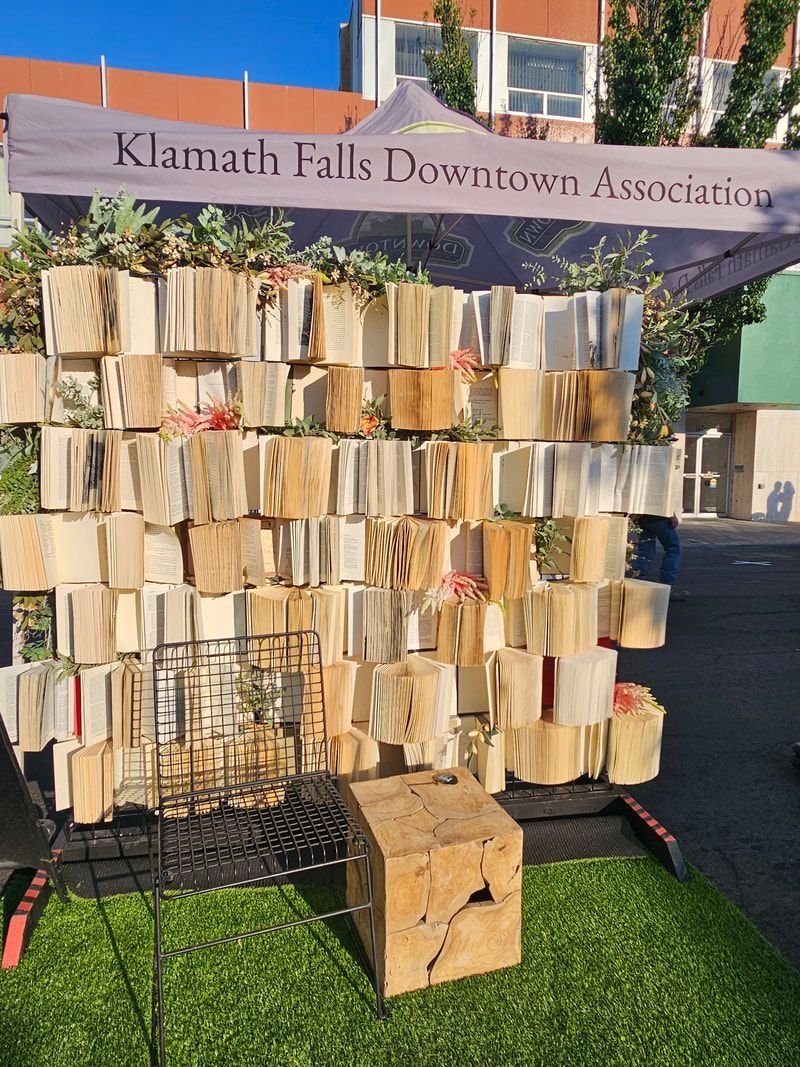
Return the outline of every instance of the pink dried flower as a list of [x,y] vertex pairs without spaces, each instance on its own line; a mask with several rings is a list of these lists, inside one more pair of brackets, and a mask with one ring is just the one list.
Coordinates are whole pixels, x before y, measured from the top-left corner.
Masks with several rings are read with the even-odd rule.
[[238,429],[241,415],[241,405],[238,398],[227,397],[224,402],[210,397],[208,403],[204,404],[198,413],[180,400],[174,407],[170,406],[162,420],[162,433],[168,436],[190,436],[198,432],[206,431]]
[[488,591],[488,583],[484,577],[455,571],[451,571],[444,575],[438,587],[426,591],[423,603],[423,610],[439,611],[443,603],[454,598],[462,603],[466,600],[485,602]]
[[477,377],[476,370],[480,365],[480,360],[471,348],[452,350],[450,356],[450,364],[452,369],[460,372],[462,382],[467,385],[475,382]]
[[616,714],[625,715],[638,715],[650,711],[658,711],[665,714],[665,709],[656,701],[650,689],[640,684],[629,682],[620,682],[615,685],[613,710]]

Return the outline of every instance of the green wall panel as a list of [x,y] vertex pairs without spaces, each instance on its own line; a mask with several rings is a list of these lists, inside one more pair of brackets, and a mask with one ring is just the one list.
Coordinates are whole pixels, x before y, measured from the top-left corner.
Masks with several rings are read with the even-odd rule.
[[747,326],[731,342],[709,349],[704,366],[692,383],[692,406],[735,403],[793,405],[800,405],[800,272],[784,272],[773,277],[767,290],[765,300],[767,314],[763,323]]

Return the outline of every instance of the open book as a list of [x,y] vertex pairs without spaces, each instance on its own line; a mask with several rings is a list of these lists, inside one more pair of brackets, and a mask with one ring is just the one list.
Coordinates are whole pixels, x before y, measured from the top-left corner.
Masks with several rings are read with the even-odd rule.
[[432,441],[424,444],[424,477],[420,492],[429,518],[478,520],[490,517],[493,512],[493,483],[492,479],[494,446],[492,442],[452,442]]
[[412,654],[405,663],[378,664],[373,674],[369,734],[376,740],[391,744],[411,744],[435,738],[447,732],[450,714],[453,674],[444,665]]
[[403,440],[370,440],[342,439],[333,450],[330,510],[338,515],[368,515],[385,516],[409,514],[415,512],[415,459],[418,467],[419,453],[412,453],[411,442]]
[[487,687],[490,723],[500,730],[515,730],[532,723],[541,717],[542,705],[542,682],[543,658],[523,650],[504,647],[493,652],[486,661]]
[[443,575],[443,568],[448,538],[448,529],[444,522],[413,517],[389,518],[367,518],[366,524],[365,581],[371,586],[395,589],[425,590],[438,586]]
[[441,662],[467,667],[484,665],[486,654],[504,647],[504,629],[502,612],[498,604],[472,600],[460,601],[451,598],[441,605],[437,644],[438,657]]
[[261,513],[266,516],[280,518],[303,518],[324,515],[327,511],[330,480],[332,443],[329,438],[311,437],[262,436],[258,438],[261,488]]
[[561,582],[555,583],[539,582],[524,597],[525,622],[528,652],[545,656],[569,656],[588,650],[597,644],[597,623],[598,619],[597,590],[595,586]]
[[455,372],[447,368],[438,368],[429,370],[390,369],[389,374],[389,388],[393,428],[399,430],[432,431],[446,429],[453,425],[457,376]]
[[239,394],[241,399],[243,424],[248,427],[282,427],[287,420],[289,409],[289,367],[284,364],[269,362],[239,361],[236,366]]
[[52,267],[42,272],[42,304],[46,354],[62,356],[113,355],[124,353],[152,355],[160,351],[156,285],[155,280],[131,276],[128,271],[87,265]]
[[163,353],[192,353],[223,354],[237,358],[258,356],[260,352],[261,328],[258,317],[258,282],[245,274],[218,267],[181,267],[168,270],[161,302]]
[[116,429],[148,429],[160,427],[165,407],[162,396],[163,377],[161,355],[128,355],[108,357],[100,362],[101,395],[106,427]]
[[642,710],[634,714],[614,714],[611,719],[608,743],[608,775],[610,783],[627,785],[638,784],[655,778],[659,771],[664,716],[662,712]]
[[617,651],[599,646],[587,651],[557,658],[555,664],[553,721],[561,725],[582,726],[608,719],[612,713],[617,660]]
[[532,581],[539,580],[534,554],[534,524],[509,520],[498,520],[483,523],[483,572],[488,584],[488,599],[493,600],[521,599],[531,587]]
[[237,430],[214,430],[195,433],[188,438],[188,452],[190,461],[192,510],[194,519],[197,524],[237,518],[248,513],[243,444],[242,434]]
[[40,423],[45,421],[47,389],[47,362],[39,353],[0,353],[0,424],[19,424]]

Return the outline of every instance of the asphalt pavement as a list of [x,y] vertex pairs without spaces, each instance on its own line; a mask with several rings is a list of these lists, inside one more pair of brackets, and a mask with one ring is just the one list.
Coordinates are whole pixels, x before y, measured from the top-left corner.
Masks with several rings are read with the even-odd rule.
[[800,739],[800,524],[782,526],[719,520],[698,520],[681,524],[683,559],[677,587],[688,591],[689,601],[670,606],[667,644],[661,650],[620,652],[620,679],[648,684],[667,711],[660,774],[653,782],[630,788],[630,793],[676,836],[688,861],[710,878],[754,923],[785,957],[800,968],[800,771],[791,760],[791,743]]

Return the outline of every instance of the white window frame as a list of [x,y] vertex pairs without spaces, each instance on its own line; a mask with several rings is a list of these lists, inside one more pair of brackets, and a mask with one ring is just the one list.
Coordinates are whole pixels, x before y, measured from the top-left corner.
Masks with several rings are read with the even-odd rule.
[[[714,93],[714,71],[720,67],[726,67],[732,70],[735,65],[734,60],[707,59],[709,73],[705,79],[704,105],[702,118],[703,132],[709,134],[719,117],[724,113],[724,100],[722,109],[712,108]],[[788,116],[784,116],[779,121],[768,142],[773,144],[782,142],[786,134],[788,125]],[[770,73],[778,78],[782,83],[789,73],[785,68],[771,67]]]
[[[399,73],[397,69],[397,33],[400,28],[412,27],[418,30],[420,39],[424,47],[426,35],[440,27],[435,23],[417,22],[413,20],[399,19],[394,19],[394,40],[392,73],[396,84],[406,81],[412,81],[425,86],[429,84],[427,76],[408,75]],[[469,27],[464,27],[464,31],[470,39],[470,47],[472,56],[473,76],[477,91],[479,70],[480,31]]]
[[[583,90],[581,94],[562,93],[546,90],[538,90],[515,86],[507,79],[506,90],[507,114],[528,117],[537,117],[552,121],[567,122],[584,122],[591,121],[588,117],[587,81],[590,64],[589,48],[586,43],[516,34],[507,34],[508,53],[507,70],[511,65],[510,55],[513,42],[534,42],[572,48],[582,53],[583,83]],[[544,101],[544,111],[518,111],[510,108],[511,93],[522,93],[541,96]],[[549,97],[580,101],[580,116],[549,114],[547,104]]]

